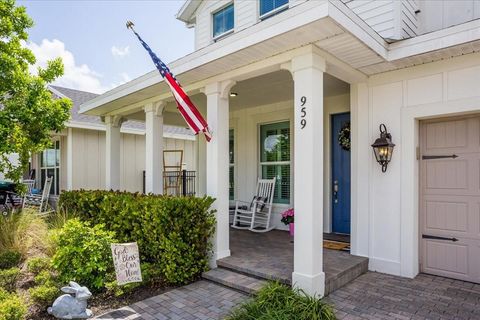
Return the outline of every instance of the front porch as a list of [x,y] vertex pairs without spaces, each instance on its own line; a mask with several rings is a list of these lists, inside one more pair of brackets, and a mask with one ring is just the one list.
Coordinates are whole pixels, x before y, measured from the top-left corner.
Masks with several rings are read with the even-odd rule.
[[[276,280],[289,285],[292,285],[292,274],[294,270],[294,244],[288,232],[276,230],[266,233],[258,233],[230,228],[230,246],[231,256],[216,261],[219,270],[213,270],[203,275],[207,279],[249,293],[255,292],[256,286],[261,284],[263,279]],[[337,250],[323,249],[323,269],[325,273],[325,296],[353,280],[368,270],[368,258],[351,255],[349,252]],[[259,280],[260,284],[251,279],[245,279],[244,275]],[[235,272],[242,275],[240,280],[235,276]],[[231,272],[221,272],[222,268]]]

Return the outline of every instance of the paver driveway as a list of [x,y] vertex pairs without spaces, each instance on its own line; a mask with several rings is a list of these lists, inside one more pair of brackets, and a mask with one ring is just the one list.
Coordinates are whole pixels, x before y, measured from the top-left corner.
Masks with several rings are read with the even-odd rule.
[[334,304],[338,319],[433,319],[463,320],[472,319],[480,320],[480,285],[456,280],[422,274],[418,275],[415,279],[409,279],[383,274],[368,272],[328,296],[325,300]]
[[[338,319],[348,320],[357,319],[440,319],[457,320],[480,319],[480,285],[456,280],[422,274],[413,279],[409,279],[378,273],[368,272],[328,296],[325,300],[334,305]],[[197,319],[224,319],[231,308],[248,299],[246,295],[230,289],[205,281],[200,281],[195,283],[140,302],[97,318],[100,319],[143,319],[147,320],[158,319],[192,320]]]

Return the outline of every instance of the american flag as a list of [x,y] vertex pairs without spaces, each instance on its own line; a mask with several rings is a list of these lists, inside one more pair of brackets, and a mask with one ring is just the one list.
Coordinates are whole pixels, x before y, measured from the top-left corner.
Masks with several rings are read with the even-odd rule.
[[161,75],[170,88],[177,104],[178,109],[192,131],[197,135],[200,131],[204,133],[206,140],[210,141],[212,137],[209,131],[208,124],[198,110],[169,69],[157,56],[133,28],[133,23],[127,21],[127,27],[131,29],[137,37],[150,56]]

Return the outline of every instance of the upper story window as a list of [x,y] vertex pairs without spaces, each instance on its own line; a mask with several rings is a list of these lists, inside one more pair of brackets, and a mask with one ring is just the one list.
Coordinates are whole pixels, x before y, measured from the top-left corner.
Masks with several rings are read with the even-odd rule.
[[234,7],[233,3],[229,5],[214,13],[213,14],[213,38],[216,39],[233,31],[234,27]]
[[277,13],[284,10],[288,8],[288,6],[289,0],[260,0],[260,18],[266,18],[276,14]]

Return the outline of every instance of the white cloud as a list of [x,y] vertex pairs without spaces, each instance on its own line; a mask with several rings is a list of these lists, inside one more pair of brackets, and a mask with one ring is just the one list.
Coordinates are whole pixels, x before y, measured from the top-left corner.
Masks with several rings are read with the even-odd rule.
[[77,65],[73,53],[65,49],[65,45],[62,41],[55,39],[51,41],[47,39],[43,39],[40,45],[33,42],[30,42],[25,45],[34,53],[37,60],[36,64],[31,68],[32,72],[36,72],[37,67],[45,67],[48,61],[58,57],[62,58],[64,66],[64,75],[55,81],[54,85],[62,86],[79,90],[97,93],[102,93],[111,88],[106,86],[101,83],[100,79],[102,75],[94,71],[86,64]]
[[114,46],[112,46],[111,51],[113,56],[121,57],[128,56],[130,52],[129,50],[130,50],[129,46],[123,47],[125,48]]

